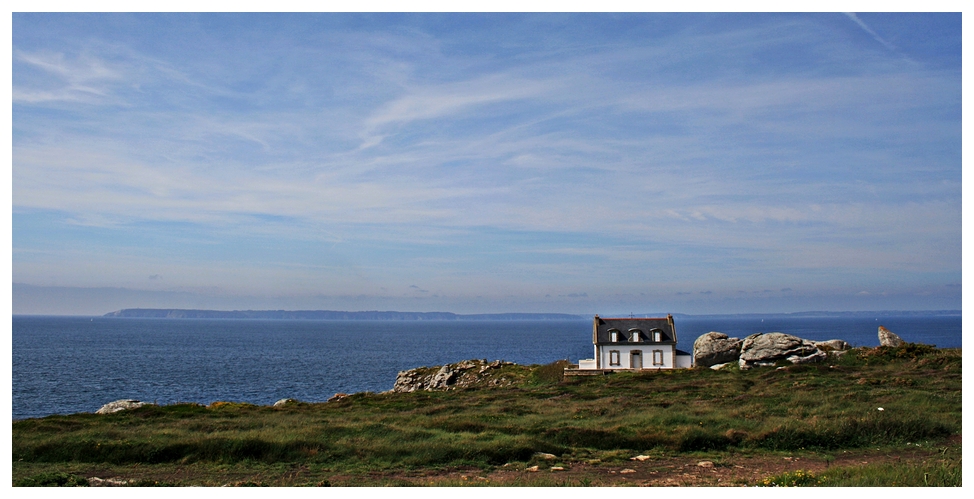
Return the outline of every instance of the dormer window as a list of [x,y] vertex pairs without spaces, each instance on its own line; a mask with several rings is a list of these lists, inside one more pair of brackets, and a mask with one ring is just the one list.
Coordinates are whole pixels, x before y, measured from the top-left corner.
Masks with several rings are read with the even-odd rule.
[[661,332],[659,331],[654,331],[653,334],[653,341],[659,343],[657,342],[661,342]]
[[611,331],[610,334],[611,342],[618,342],[619,340],[619,332],[617,331]]
[[632,328],[628,330],[630,337],[630,342],[639,342],[645,339],[641,334],[641,330],[637,328]]

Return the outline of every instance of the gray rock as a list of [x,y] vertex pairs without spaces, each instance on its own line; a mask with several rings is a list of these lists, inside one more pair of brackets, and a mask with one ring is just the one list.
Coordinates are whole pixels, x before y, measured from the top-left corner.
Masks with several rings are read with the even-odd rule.
[[718,332],[710,332],[698,337],[694,343],[693,350],[694,365],[698,366],[709,367],[718,364],[737,361],[741,352],[742,340],[735,338],[729,338],[726,334]]
[[279,407],[287,405],[289,403],[297,402],[296,400],[288,398],[285,398],[278,401],[273,404],[273,407]]
[[731,364],[731,362],[727,362],[727,363],[716,364],[708,367],[713,370],[719,370],[724,368]]
[[457,363],[455,366],[457,370],[467,370],[477,366],[484,363],[476,360],[468,360]]
[[400,371],[394,384],[392,391],[398,393],[406,393],[415,391],[418,388],[425,388],[425,384],[416,378],[417,374],[416,369],[412,370]]
[[780,360],[787,360],[793,363],[801,363],[816,362],[824,359],[828,356],[815,346],[814,342],[779,332],[760,333],[749,336],[743,340],[739,362],[739,366],[743,370],[758,366],[771,366]]
[[452,384],[457,374],[457,372],[451,369],[449,365],[443,365],[432,379],[426,389],[429,390],[442,389],[447,387]]
[[878,335],[880,346],[898,347],[905,343],[899,336],[885,328],[884,326],[879,326],[878,331]]
[[821,350],[842,351],[848,350],[850,346],[846,341],[838,339],[831,339],[833,340],[819,341],[813,341],[812,343]]
[[124,410],[133,409],[146,405],[150,405],[149,403],[138,401],[140,400],[128,399],[124,399],[120,400],[114,401],[104,405],[96,411],[96,414],[110,414]]
[[515,364],[511,362],[498,360],[488,363],[486,359],[471,359],[452,364],[441,366],[434,372],[430,368],[424,367],[399,372],[391,392],[396,393],[405,393],[418,391],[451,390],[465,388],[472,386],[492,386],[508,383],[506,379],[491,379],[493,369]]
[[826,359],[828,356],[825,352],[817,349],[807,355],[793,355],[786,358],[786,359],[793,364],[802,364],[819,362]]

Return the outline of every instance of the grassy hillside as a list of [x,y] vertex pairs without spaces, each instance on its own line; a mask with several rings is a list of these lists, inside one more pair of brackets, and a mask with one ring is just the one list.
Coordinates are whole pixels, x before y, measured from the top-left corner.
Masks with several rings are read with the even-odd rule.
[[[730,480],[721,484],[847,485],[899,480],[905,485],[960,485],[961,383],[961,352],[908,345],[897,348],[858,349],[826,364],[755,369],[748,371],[703,369],[630,373],[561,379],[562,365],[501,367],[497,375],[515,381],[510,388],[477,387],[441,392],[356,394],[332,403],[291,403],[279,408],[236,403],[184,404],[145,407],[109,415],[79,414],[13,422],[13,476],[15,485],[78,484],[92,477],[114,477],[132,484],[374,485],[378,484],[439,485],[477,484],[576,485],[657,484],[653,480],[676,476],[677,467],[704,463],[681,475]],[[805,463],[829,469],[813,473],[801,467]],[[704,480],[683,479],[683,484],[711,484]],[[795,471],[813,476],[794,479]],[[860,465],[866,455],[874,466]]]

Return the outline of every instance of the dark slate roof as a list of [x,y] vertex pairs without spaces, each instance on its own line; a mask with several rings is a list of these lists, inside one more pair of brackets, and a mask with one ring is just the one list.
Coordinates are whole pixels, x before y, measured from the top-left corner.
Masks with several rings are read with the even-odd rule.
[[[633,344],[630,340],[634,331],[640,331],[640,340],[637,344],[673,344],[677,342],[675,326],[671,315],[665,318],[601,318],[597,315],[594,320],[594,344],[612,344],[611,337],[611,331],[619,331],[619,341],[615,344]],[[661,331],[661,342],[652,342],[654,330]]]

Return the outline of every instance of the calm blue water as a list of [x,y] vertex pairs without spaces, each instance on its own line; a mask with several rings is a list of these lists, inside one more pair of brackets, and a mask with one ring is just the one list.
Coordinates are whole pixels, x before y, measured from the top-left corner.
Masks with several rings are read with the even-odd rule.
[[[501,359],[522,364],[548,363],[563,358],[575,361],[592,356],[591,321],[321,321],[166,319],[14,316],[12,320],[12,414],[14,419],[80,412],[93,412],[106,402],[129,397],[158,403],[232,401],[268,404],[285,397],[308,401],[324,401],[337,392],[383,391],[391,389],[398,371],[474,358]],[[756,332],[779,331],[814,340],[840,338],[858,346],[877,346],[877,327],[882,324],[908,341],[961,348],[961,317],[933,317],[833,318],[719,318],[676,318],[679,348],[689,352],[696,337],[712,330],[743,338]]]

